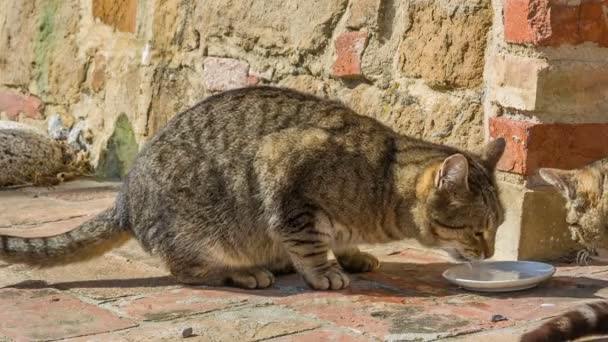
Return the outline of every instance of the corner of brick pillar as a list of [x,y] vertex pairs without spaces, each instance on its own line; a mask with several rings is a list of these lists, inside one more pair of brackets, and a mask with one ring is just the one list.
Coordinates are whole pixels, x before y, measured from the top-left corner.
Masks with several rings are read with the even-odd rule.
[[[538,174],[538,168],[545,167],[571,169],[608,156],[608,117],[604,114],[608,104],[605,94],[608,83],[608,64],[602,56],[608,55],[608,20],[601,14],[608,12],[608,2],[600,0],[567,3],[545,0],[504,0],[504,22],[495,20],[496,33],[490,40],[485,73],[485,128],[488,138],[504,137],[507,143],[506,150],[497,167],[497,175],[502,201],[506,210],[505,221],[497,233],[495,260],[551,260],[581,248],[571,240],[565,219],[565,202],[557,191],[543,183]],[[572,53],[571,46],[585,44]]]

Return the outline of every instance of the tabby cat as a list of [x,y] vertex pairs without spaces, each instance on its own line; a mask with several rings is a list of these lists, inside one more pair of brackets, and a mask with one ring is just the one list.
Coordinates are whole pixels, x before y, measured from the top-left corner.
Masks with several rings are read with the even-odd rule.
[[65,179],[70,178],[74,175],[88,171],[88,160],[86,155],[73,149],[63,141],[58,141],[51,139],[24,125],[7,125],[5,121],[0,121],[0,187],[15,185],[31,184],[40,185],[54,185]]
[[[497,195],[493,170],[504,149],[504,139],[490,142],[479,156],[397,134],[374,119],[357,114],[340,103],[274,87],[251,87],[214,95],[175,117],[147,143],[137,156],[113,207],[71,231],[57,236],[41,238],[0,237],[0,258],[10,262],[46,266],[75,262],[96,256],[134,236],[146,250],[160,256],[177,279],[186,284],[229,285],[246,288],[264,288],[273,284],[275,273],[296,270],[313,290],[341,289],[350,285],[346,272],[366,272],[379,267],[378,259],[356,248],[359,243],[381,243],[414,237],[426,245],[456,249],[466,259],[481,259],[493,256],[496,229],[503,222],[503,209]],[[328,259],[328,251],[333,251],[337,262]]]
[[[582,244],[592,252],[608,247],[608,199],[607,192],[608,158],[597,161],[577,170],[541,169],[539,172],[541,177],[548,183],[557,188],[566,200],[567,220],[572,239]],[[608,301],[585,304],[573,311],[567,313],[548,322],[539,328],[523,336],[522,341],[528,342],[539,341],[565,341],[589,335],[608,333]]]

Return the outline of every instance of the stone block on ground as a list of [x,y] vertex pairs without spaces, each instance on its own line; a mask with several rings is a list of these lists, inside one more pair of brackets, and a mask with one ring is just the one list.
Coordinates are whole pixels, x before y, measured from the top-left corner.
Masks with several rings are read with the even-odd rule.
[[95,334],[123,329],[136,326],[137,324],[128,320],[120,318],[107,311],[54,290],[45,289],[31,290],[1,289],[0,294],[0,335],[9,337],[18,341],[45,340],[57,340],[72,337]]
[[276,337],[285,336],[318,328],[322,323],[303,315],[298,314],[288,309],[276,306],[261,307],[250,307],[233,310],[222,311],[188,320],[181,319],[170,322],[156,322],[152,324],[143,324],[137,328],[122,332],[117,332],[110,334],[103,334],[76,339],[70,341],[104,342],[109,341],[129,341],[134,342],[156,340],[174,341],[182,339],[182,333],[184,329],[192,328],[192,340],[197,341],[237,341],[250,342],[266,340]]

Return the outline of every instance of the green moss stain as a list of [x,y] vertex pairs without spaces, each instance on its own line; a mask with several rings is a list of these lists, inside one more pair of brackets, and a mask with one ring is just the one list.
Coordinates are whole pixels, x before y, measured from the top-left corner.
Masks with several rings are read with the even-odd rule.
[[132,126],[125,113],[121,113],[116,122],[113,134],[108,141],[106,148],[101,154],[97,170],[98,175],[105,178],[122,178],[127,174],[138,151],[138,145],[136,141]]
[[59,3],[57,0],[48,0],[42,3],[44,4],[38,22],[37,30],[34,42],[35,68],[37,89],[41,93],[45,93],[48,88],[48,76],[49,72],[50,56],[54,43],[57,15]]

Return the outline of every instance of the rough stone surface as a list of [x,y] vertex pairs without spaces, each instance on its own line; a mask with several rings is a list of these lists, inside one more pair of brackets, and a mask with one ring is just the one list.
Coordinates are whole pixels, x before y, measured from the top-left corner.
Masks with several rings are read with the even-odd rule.
[[57,114],[53,114],[48,120],[47,131],[50,138],[57,140],[65,140],[69,133],[69,129],[65,127],[60,116]]
[[[89,262],[45,270],[35,270],[25,266],[13,265],[0,267],[0,317],[0,336],[17,340],[115,341],[181,340],[183,331],[191,329],[193,341],[366,341],[441,340],[452,341],[511,341],[543,321],[588,300],[608,298],[608,267],[599,265],[576,267],[571,264],[557,264],[557,273],[551,280],[535,289],[504,294],[483,294],[468,292],[450,284],[440,276],[454,262],[433,250],[422,250],[414,244],[402,243],[362,247],[382,260],[381,268],[375,272],[352,276],[351,288],[341,291],[313,291],[307,288],[298,275],[278,275],[276,284],[268,289],[251,291],[229,288],[186,287],[176,284],[155,258],[150,257],[132,243]],[[107,206],[94,201],[114,198],[118,184],[78,181],[64,184],[57,188],[25,188],[3,192],[25,209],[18,211],[20,225],[11,230],[2,227],[2,232],[17,231],[29,236],[57,234],[78,224],[71,216],[70,203],[78,203],[92,215]],[[61,225],[40,224],[36,214],[50,207],[59,215],[53,221]],[[494,315],[508,317],[507,321],[491,322]],[[535,235],[526,238],[530,241],[544,237]],[[536,205],[541,205],[548,199],[538,199]],[[7,212],[0,209],[0,219]],[[48,202],[36,202],[43,197]]]
[[501,137],[505,138],[507,142],[505,153],[498,164],[498,169],[505,171],[528,175],[534,174],[541,167],[550,167],[570,169],[583,166],[592,161],[608,156],[608,124],[537,124],[530,122],[504,118],[491,118],[489,124],[490,136],[494,138]]
[[405,76],[426,79],[433,88],[458,88],[463,87],[470,88],[480,86],[482,79],[484,61],[482,57],[486,44],[486,34],[492,22],[490,2],[485,0],[467,1],[453,1],[447,2],[426,0],[412,3],[413,8],[410,13],[411,22],[399,49],[399,62],[401,71]]
[[538,84],[541,71],[546,70],[549,66],[546,60],[535,58],[507,55],[494,57],[494,88],[489,90],[494,101],[504,107],[509,107],[521,110],[530,111],[537,109],[538,93]]
[[137,9],[138,0],[93,0],[93,16],[102,22],[113,27],[116,30],[124,32],[135,32],[136,29]]
[[532,190],[524,186],[503,181],[499,181],[501,201],[506,204],[505,222],[500,226],[496,239],[496,253],[494,259],[501,260],[549,260],[567,255],[574,251],[579,250],[583,247],[571,241],[565,218],[564,203],[562,196],[552,189],[545,187],[536,187]]
[[474,150],[483,144],[481,105],[481,100],[475,92],[463,92],[454,94],[437,91],[420,84],[403,83],[393,82],[386,91],[380,91],[376,88],[366,85],[359,85],[351,91],[340,96],[345,98],[345,102],[359,113],[373,117],[379,120],[400,133],[432,141]]
[[352,0],[349,7],[350,12],[347,21],[347,27],[355,30],[363,28],[378,29],[378,21],[383,10],[382,6],[385,5],[382,0]]
[[30,290],[2,289],[0,293],[0,334],[17,340],[54,340],[85,335],[94,334],[123,329],[135,326],[138,324],[117,317],[109,312],[51,289]]
[[564,44],[580,44],[584,42],[593,42],[604,47],[608,46],[608,20],[605,15],[608,4],[601,0],[564,1],[546,0],[507,0],[505,4],[505,39],[512,43],[528,43],[545,46],[556,46]]
[[88,77],[90,81],[90,85],[91,89],[95,92],[100,92],[105,85],[106,74],[105,67],[106,67],[105,62],[105,57],[101,54],[95,56],[94,61],[94,65],[90,69],[90,74]]
[[209,91],[223,91],[232,89],[246,87],[249,83],[249,65],[245,62],[234,59],[227,58],[207,57],[204,62],[204,73],[205,85]]
[[[489,1],[382,1],[376,0],[315,2],[263,0],[232,1],[214,0],[201,3],[170,0],[146,4],[134,0],[56,1],[28,0],[11,4],[2,1],[0,12],[0,86],[38,97],[46,105],[35,120],[23,116],[16,119],[40,127],[46,126],[43,118],[58,113],[69,127],[82,119],[91,131],[90,144],[91,160],[94,166],[103,165],[105,151],[114,132],[115,123],[124,113],[131,125],[135,141],[140,147],[174,115],[190,107],[214,92],[234,87],[258,84],[284,85],[307,82],[324,95],[340,100],[351,99],[362,92],[353,84],[362,80],[334,80],[333,66],[338,57],[335,46],[339,37],[351,31],[366,31],[368,36],[362,56],[358,49],[357,75],[365,75],[366,94],[374,94],[375,117],[385,117],[386,108],[396,107],[389,122],[401,131],[434,141],[475,149],[481,142],[481,68],[489,19]],[[354,101],[369,115],[372,107],[362,101]],[[225,68],[217,61],[229,61],[234,68]],[[401,85],[398,93],[391,88],[394,81]]]
[[608,99],[605,94],[608,87],[608,64],[603,61],[590,62],[570,61],[551,61],[541,58],[526,57],[510,55],[500,55],[492,57],[494,74],[490,76],[488,80],[491,85],[487,90],[488,98],[504,108],[525,111],[530,115],[538,118],[543,122],[565,122],[569,123],[586,122],[605,122],[605,114],[608,109]]

